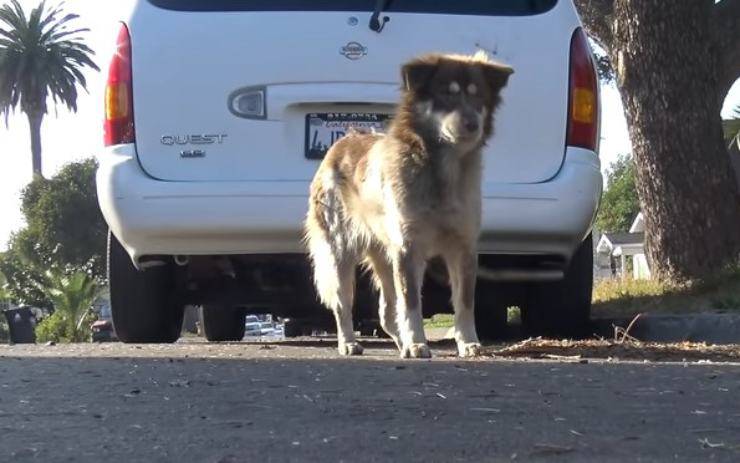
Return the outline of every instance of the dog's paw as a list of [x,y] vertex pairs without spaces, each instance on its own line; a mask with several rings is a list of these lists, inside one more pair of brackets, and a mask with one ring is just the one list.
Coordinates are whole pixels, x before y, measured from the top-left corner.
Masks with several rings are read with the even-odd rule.
[[431,351],[427,344],[419,343],[411,344],[403,347],[401,351],[401,358],[431,358],[432,356]]
[[339,345],[339,351],[340,355],[347,356],[351,356],[362,355],[363,351],[364,351],[363,346],[356,342],[351,342],[349,343],[344,343]]
[[479,343],[459,343],[458,346],[459,357],[478,357],[483,355],[483,346]]

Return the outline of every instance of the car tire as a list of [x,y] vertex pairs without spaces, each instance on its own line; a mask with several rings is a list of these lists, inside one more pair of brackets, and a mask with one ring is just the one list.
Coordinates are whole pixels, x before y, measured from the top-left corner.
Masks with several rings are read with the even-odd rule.
[[303,324],[298,320],[289,318],[284,320],[283,325],[283,334],[285,338],[295,338],[303,336]]
[[526,300],[522,312],[522,323],[525,334],[530,336],[565,337],[580,338],[589,334],[593,279],[593,243],[592,238],[590,234],[582,243],[574,254],[564,275],[564,279],[557,282],[538,283],[529,285],[526,295]]
[[505,338],[508,333],[507,317],[508,299],[507,284],[478,279],[476,286],[475,303],[475,312],[476,332],[481,340],[499,340]]
[[179,339],[183,322],[184,306],[176,302],[174,298],[175,280],[172,262],[139,271],[133,264],[127,252],[113,234],[109,232],[108,243],[108,271],[111,311],[115,331],[119,340],[124,343],[173,343]]
[[241,341],[244,337],[245,333],[245,327],[246,313],[244,309],[240,308],[224,307],[207,305],[200,308],[200,318],[203,334],[206,339],[211,342]]

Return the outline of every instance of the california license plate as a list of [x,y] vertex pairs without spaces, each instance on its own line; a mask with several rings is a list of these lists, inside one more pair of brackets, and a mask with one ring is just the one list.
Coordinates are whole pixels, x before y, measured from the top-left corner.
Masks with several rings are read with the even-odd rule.
[[351,128],[361,132],[384,132],[389,120],[389,115],[374,113],[312,113],[306,115],[306,128],[305,157],[311,159],[322,159],[333,144],[347,134]]

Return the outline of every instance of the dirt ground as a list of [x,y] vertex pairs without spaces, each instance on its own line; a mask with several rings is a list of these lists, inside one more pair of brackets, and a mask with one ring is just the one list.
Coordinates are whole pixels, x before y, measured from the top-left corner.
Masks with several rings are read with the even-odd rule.
[[[129,345],[118,343],[57,345],[49,346],[30,345],[0,346],[0,358],[16,356],[31,357],[46,357],[51,355],[62,357],[122,357],[227,358],[233,359],[248,358],[283,359],[330,359],[338,357],[335,350],[336,340],[331,337],[307,337],[288,340],[258,339],[241,342],[219,343],[208,343],[197,337],[188,337],[175,344]],[[740,345],[712,345],[688,342],[676,343],[656,343],[624,340],[624,342],[602,339],[576,341],[542,339],[536,338],[513,343],[494,344],[486,346],[484,357],[464,360],[470,362],[479,362],[497,359],[545,359],[563,361],[600,361],[615,362],[624,361],[691,362],[706,363],[719,362],[740,363]],[[374,338],[365,338],[361,341],[366,348],[366,354],[358,360],[395,360],[398,352],[390,341]],[[439,339],[430,343],[435,355],[434,361],[462,360],[457,357],[454,342],[448,339]]]
[[740,362],[740,345],[710,345],[703,343],[682,342],[678,343],[665,343],[630,341],[619,342],[606,340],[588,340],[582,341],[529,339],[510,346],[492,350],[491,355],[498,357],[519,358],[552,359],[570,361],[586,361],[590,359],[598,359],[610,361],[626,360],[631,361],[674,362],[697,362],[701,363],[724,362]]
[[740,461],[740,366],[737,347],[609,345],[603,341],[573,344],[532,340],[513,345],[489,346],[490,356],[475,360],[456,359],[451,342],[433,343],[435,358],[429,361],[401,361],[390,344],[381,340],[364,340],[367,356],[349,359],[336,356],[333,339],[303,339],[292,341],[212,344],[191,340],[170,345],[91,344],[44,346],[0,346],[0,461],[212,462],[225,463],[260,461],[585,461]]

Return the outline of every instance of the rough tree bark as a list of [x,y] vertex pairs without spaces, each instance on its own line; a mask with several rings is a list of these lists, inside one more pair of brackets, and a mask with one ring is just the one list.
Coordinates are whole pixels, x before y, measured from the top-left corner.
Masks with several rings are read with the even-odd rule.
[[723,0],[715,5],[714,0],[678,0],[668,4],[663,0],[576,0],[585,24],[590,33],[607,51],[616,71],[618,85],[625,108],[636,164],[638,192],[647,230],[647,252],[657,278],[682,281],[706,277],[737,258],[740,247],[740,198],[737,184],[722,136],[720,113],[722,102],[732,84],[740,74],[740,0]]
[[42,112],[28,112],[27,115],[29,123],[31,141],[32,161],[33,176],[42,176],[42,160],[41,127],[44,115]]

